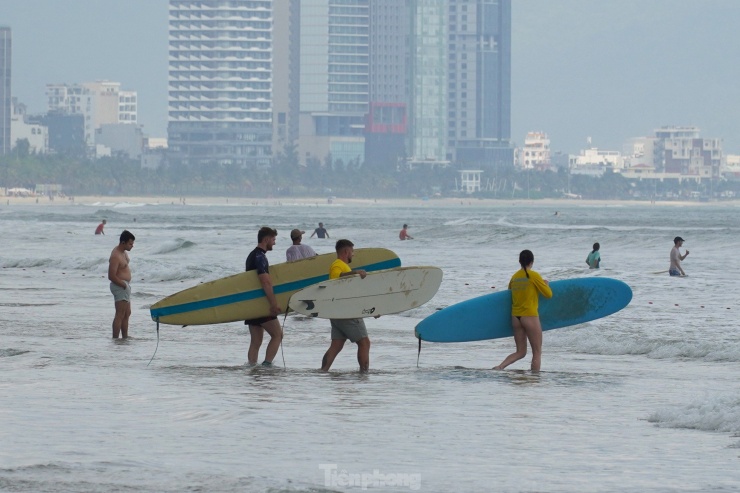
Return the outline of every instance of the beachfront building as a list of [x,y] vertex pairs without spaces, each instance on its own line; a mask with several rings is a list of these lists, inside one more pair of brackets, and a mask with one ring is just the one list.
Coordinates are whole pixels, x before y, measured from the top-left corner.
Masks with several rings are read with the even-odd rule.
[[351,161],[359,163],[364,161],[364,139],[365,117],[369,108],[369,0],[300,0],[300,62],[299,75],[300,85],[299,120],[299,160],[303,164],[310,160],[346,164]]
[[573,155],[569,156],[569,172],[572,174],[579,174],[595,176],[602,176],[606,171],[620,172],[624,167],[624,159],[619,151],[600,150],[597,148],[588,148],[580,151],[579,155]]
[[659,128],[655,132],[656,143],[654,154],[656,170],[668,173],[678,173],[682,175],[688,175],[705,178],[718,177],[722,159],[722,150],[721,139],[700,138],[698,127],[679,127],[671,126]]
[[409,0],[411,32],[410,36],[409,119],[408,150],[409,154],[408,163],[410,167],[423,166],[445,165],[449,164],[447,125],[448,117],[448,61],[449,57],[448,34],[448,0]]
[[627,177],[653,178],[662,180],[668,178],[681,180],[692,179],[697,181],[719,177],[723,159],[721,138],[700,138],[700,130],[696,127],[666,126],[655,130],[654,136],[631,139],[625,147],[625,168],[622,173]]
[[272,154],[273,113],[272,100],[272,37],[273,25],[272,0],[169,0],[168,143],[171,163],[186,165],[213,165],[218,164],[254,167],[269,166]]
[[11,126],[12,104],[11,81],[12,49],[12,35],[10,27],[0,26],[0,155],[9,153],[12,149],[14,145],[11,139]]
[[27,109],[26,105],[17,101],[17,98],[12,98],[11,106],[12,110],[10,129],[10,139],[13,147],[17,146],[20,141],[27,141],[28,145],[28,152],[32,154],[46,154],[49,150],[49,139],[48,128],[39,121],[31,118],[27,114]]
[[405,4],[396,0],[372,0],[369,6],[369,110],[364,131],[365,143],[365,165],[372,168],[396,169],[406,156],[406,136],[408,128],[408,67],[409,57],[408,42],[410,29],[409,20],[409,10]]
[[459,175],[460,173],[459,182],[456,178],[456,190],[462,192],[469,194],[481,191],[481,175],[484,170],[458,170]]
[[528,132],[525,138],[525,143],[523,147],[517,151],[516,165],[521,169],[547,170],[551,169],[550,141],[546,133],[542,132]]
[[111,81],[102,80],[77,84],[46,84],[47,112],[72,115],[77,114],[82,115],[84,119],[84,132],[85,142],[88,147],[94,147],[96,131],[103,125],[118,124],[137,124],[138,116],[137,91],[121,91],[121,83]]
[[511,0],[457,0],[448,2],[447,22],[449,31],[448,59],[448,108],[446,114],[448,121],[448,145],[452,159],[459,163],[491,166],[512,165],[514,161],[514,148],[511,142],[510,124],[511,118]]
[[731,180],[740,181],[740,155],[728,155],[723,156],[723,163],[721,169],[721,176],[726,179]]

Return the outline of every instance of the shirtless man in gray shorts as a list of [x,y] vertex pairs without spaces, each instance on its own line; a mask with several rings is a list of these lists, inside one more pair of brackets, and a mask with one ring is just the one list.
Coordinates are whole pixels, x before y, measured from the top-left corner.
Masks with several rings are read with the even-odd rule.
[[110,289],[114,297],[115,309],[115,314],[112,326],[113,338],[117,339],[120,333],[121,338],[128,338],[128,323],[131,313],[131,308],[130,303],[131,293],[130,282],[132,277],[131,270],[129,265],[130,261],[127,252],[133,248],[135,239],[134,235],[125,229],[120,236],[119,243],[112,251],[109,261],[108,279],[110,280]]

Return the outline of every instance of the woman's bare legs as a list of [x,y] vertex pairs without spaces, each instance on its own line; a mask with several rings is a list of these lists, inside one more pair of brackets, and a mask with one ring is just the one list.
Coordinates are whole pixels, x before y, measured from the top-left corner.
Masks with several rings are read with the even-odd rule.
[[539,317],[535,316],[523,316],[519,318],[512,316],[512,324],[514,331],[514,336],[516,347],[516,351],[505,358],[503,362],[493,369],[500,370],[525,357],[527,353],[527,341],[528,339],[533,352],[531,367],[531,371],[539,371],[541,366],[542,344],[542,331]]

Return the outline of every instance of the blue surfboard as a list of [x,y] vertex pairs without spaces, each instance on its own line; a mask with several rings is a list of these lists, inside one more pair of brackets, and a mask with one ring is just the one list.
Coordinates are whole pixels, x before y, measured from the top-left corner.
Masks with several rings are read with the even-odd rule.
[[[482,296],[461,302],[438,311],[421,321],[415,328],[416,337],[422,340],[434,342],[465,342],[500,338],[513,336],[513,329],[511,323],[511,291],[507,290]],[[554,297],[547,299],[540,296],[539,307],[539,314],[543,331],[570,326],[587,322],[611,315],[628,305],[632,298],[632,290],[626,283],[614,279],[599,277],[582,278],[556,281],[549,283]]]

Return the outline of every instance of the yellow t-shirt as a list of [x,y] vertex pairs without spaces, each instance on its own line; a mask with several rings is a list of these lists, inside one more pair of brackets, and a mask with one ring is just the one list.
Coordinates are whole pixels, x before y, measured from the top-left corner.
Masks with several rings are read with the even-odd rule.
[[329,279],[334,279],[339,278],[342,273],[346,273],[351,272],[352,269],[349,266],[349,265],[340,259],[336,259],[331,265],[329,273]]
[[522,268],[512,276],[509,284],[509,288],[512,292],[512,316],[538,316],[538,292],[547,298],[552,298],[552,290],[537,272],[531,270],[527,271],[529,275],[529,279]]

